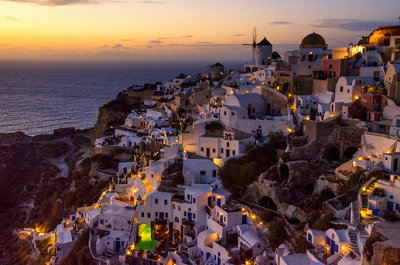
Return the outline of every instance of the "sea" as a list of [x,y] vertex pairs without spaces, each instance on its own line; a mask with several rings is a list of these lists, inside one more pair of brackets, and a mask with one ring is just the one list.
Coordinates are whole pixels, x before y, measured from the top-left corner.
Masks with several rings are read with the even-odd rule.
[[[55,128],[72,127],[83,129],[93,127],[97,119],[100,107],[116,97],[119,92],[134,84],[141,84],[167,81],[181,73],[190,74],[207,73],[209,63],[201,62],[79,62],[66,62],[0,61],[0,133],[9,133],[19,131],[31,136],[52,133]],[[225,65],[225,69],[242,69],[244,62],[220,62]]]

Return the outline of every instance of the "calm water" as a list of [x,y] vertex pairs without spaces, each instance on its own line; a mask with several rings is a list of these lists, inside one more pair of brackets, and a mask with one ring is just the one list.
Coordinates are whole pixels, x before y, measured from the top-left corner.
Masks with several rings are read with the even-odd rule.
[[[99,107],[116,97],[119,92],[134,83],[141,84],[148,82],[166,81],[180,73],[194,74],[200,72],[207,72],[206,63],[202,62],[182,63],[173,62],[155,63],[146,62],[126,63],[80,63],[64,62],[60,63],[52,62],[0,62],[0,133],[22,131],[29,135],[52,133],[53,129],[63,127],[88,128],[93,126],[97,119]],[[243,63],[232,62],[225,64],[227,68],[240,69]]]

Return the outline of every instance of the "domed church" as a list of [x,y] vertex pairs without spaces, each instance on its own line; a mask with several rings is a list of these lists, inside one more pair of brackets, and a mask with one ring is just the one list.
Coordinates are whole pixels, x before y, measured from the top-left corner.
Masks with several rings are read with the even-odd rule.
[[328,48],[328,46],[324,38],[320,35],[314,32],[304,37],[299,46],[299,60],[298,64],[293,71],[297,74],[295,75],[311,76],[314,71],[318,71],[322,69],[322,59],[327,58],[331,52]]

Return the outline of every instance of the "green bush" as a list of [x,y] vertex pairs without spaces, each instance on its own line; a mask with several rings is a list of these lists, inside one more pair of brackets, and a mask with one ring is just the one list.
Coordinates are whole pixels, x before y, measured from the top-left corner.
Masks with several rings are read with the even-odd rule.
[[274,249],[275,249],[281,244],[285,242],[285,241],[288,237],[288,235],[282,222],[280,219],[276,219],[270,226],[269,229],[268,239],[270,246]]
[[312,229],[325,231],[329,229],[331,226],[331,222],[333,218],[334,215],[332,214],[324,214],[313,223],[312,228]]

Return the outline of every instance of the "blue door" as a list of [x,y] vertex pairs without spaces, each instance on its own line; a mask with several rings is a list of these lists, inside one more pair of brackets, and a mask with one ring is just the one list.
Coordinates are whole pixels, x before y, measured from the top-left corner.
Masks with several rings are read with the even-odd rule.
[[222,258],[218,257],[218,261],[217,264],[220,265],[221,265],[221,259]]
[[159,214],[159,219],[162,220],[164,219],[164,214],[165,213],[161,212]]
[[330,247],[331,251],[331,255],[333,255],[337,252],[335,252],[336,248],[335,246],[336,246],[335,242],[332,238],[331,240],[331,244]]
[[191,221],[192,219],[192,213],[188,212],[188,220]]
[[223,215],[220,215],[220,222],[222,225],[223,221]]
[[312,236],[309,232],[308,234],[308,240],[311,244],[312,242]]
[[206,255],[206,260],[208,260],[210,258],[211,254],[207,252]]
[[208,197],[208,206],[212,207],[211,206],[211,197],[212,196]]
[[242,224],[247,224],[247,215],[242,215]]
[[217,200],[217,204],[220,208],[221,204],[221,198],[218,198]]
[[387,210],[393,211],[393,207],[394,209],[393,205],[394,206],[393,203],[394,202],[387,201]]

